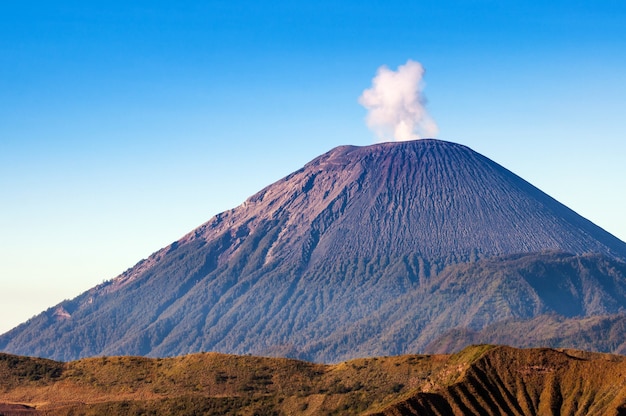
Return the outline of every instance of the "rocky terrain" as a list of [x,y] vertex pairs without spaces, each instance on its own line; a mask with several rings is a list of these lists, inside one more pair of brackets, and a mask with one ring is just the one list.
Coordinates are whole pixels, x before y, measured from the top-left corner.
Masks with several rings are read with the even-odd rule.
[[[472,343],[491,341],[530,346],[574,347],[609,352],[623,351],[626,292],[626,244],[494,162],[464,146],[434,139],[360,147],[346,146],[333,149],[292,174],[253,195],[240,206],[220,214],[117,277],[51,308],[0,337],[0,351],[63,360],[103,355],[173,356],[203,351],[289,357],[329,363],[363,356],[452,351]],[[528,330],[528,336],[517,336],[519,330]]]

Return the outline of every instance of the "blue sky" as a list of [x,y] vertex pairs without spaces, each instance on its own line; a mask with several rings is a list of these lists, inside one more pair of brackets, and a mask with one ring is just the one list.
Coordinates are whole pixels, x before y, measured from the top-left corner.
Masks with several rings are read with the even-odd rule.
[[222,211],[240,204],[245,198],[331,148],[343,144],[368,145],[376,140],[363,121],[367,112],[357,102],[382,64],[394,69],[411,58],[425,66],[425,91],[429,112],[439,126],[439,139],[462,143],[495,160],[623,240],[626,236],[626,7],[623,1],[346,1],[342,2],[178,1],[7,1],[0,2],[0,327],[1,333],[43,310],[114,276]]

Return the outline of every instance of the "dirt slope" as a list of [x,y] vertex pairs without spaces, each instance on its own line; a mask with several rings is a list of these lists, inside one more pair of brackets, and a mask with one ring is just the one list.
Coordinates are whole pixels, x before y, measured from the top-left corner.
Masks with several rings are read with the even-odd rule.
[[442,386],[430,392],[420,392],[382,411],[380,415],[571,415],[626,415],[626,361],[620,356],[586,353],[572,350],[534,349],[515,349],[508,347],[497,347],[489,351],[471,365],[457,381],[447,386]]
[[483,345],[470,347],[454,355],[416,355],[357,359],[333,365],[323,365],[294,360],[204,353],[165,359],[151,359],[135,357],[100,357],[66,363],[0,354],[0,414],[92,415],[193,415],[197,414],[218,415],[348,415],[353,414],[388,415],[621,415],[626,411],[626,357],[570,350],[536,349],[516,349],[508,347]]

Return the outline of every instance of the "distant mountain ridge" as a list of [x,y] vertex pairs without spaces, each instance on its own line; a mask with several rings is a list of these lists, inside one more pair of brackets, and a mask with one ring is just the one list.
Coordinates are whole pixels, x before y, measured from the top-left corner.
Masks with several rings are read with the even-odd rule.
[[[362,355],[419,352],[452,330],[466,328],[475,332],[506,319],[531,319],[549,313],[576,319],[601,314],[618,314],[626,309],[626,244],[494,162],[464,146],[436,140],[421,140],[412,142],[387,143],[364,147],[341,146],[315,159],[301,169],[258,192],[235,209],[224,212],[112,280],[60,304],[1,336],[0,349],[7,352],[66,360],[95,355],[136,355],[167,356],[202,351],[292,356],[317,361],[337,361]],[[559,292],[579,306],[564,310],[558,302]],[[522,262],[497,258],[512,255],[524,257]],[[529,270],[520,275],[518,266]]]

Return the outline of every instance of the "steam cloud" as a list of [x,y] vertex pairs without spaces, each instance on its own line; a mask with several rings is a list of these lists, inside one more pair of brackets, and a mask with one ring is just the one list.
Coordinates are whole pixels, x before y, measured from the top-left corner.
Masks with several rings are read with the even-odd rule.
[[365,90],[359,98],[359,103],[369,111],[366,120],[368,127],[374,131],[382,141],[404,141],[436,136],[438,132],[437,126],[433,119],[429,116],[425,108],[425,100],[422,94],[424,69],[419,62],[408,60],[406,64],[400,65],[396,71],[391,70],[386,66],[381,66],[372,81],[372,87]]

